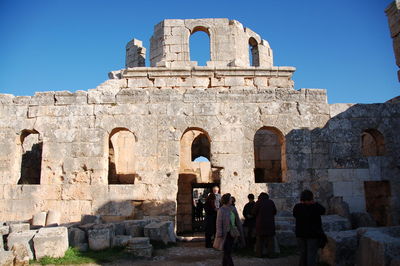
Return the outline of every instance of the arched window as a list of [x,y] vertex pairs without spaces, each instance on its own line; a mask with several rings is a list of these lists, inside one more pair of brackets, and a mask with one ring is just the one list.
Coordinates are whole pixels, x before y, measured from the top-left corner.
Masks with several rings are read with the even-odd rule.
[[284,176],[286,171],[285,153],[284,136],[278,129],[270,127],[263,127],[257,131],[254,137],[254,147],[255,169],[254,167],[255,181],[257,183],[282,182]]
[[259,55],[258,44],[256,40],[252,37],[249,40],[249,58],[250,66],[259,66],[260,64],[259,59]]
[[110,135],[109,142],[109,173],[108,178],[109,184],[134,184],[135,179],[136,175],[135,169],[135,144],[136,140],[134,134],[127,129],[123,128],[117,128],[112,131]]
[[42,155],[43,143],[40,134],[35,130],[23,130],[20,138],[21,142],[22,153],[21,166],[21,173],[20,178],[17,184],[40,184],[41,169]]
[[374,129],[367,129],[362,133],[361,138],[361,145],[362,155],[365,156],[381,156],[385,155],[386,151],[385,148],[385,144],[383,135],[378,130]]
[[201,133],[193,140],[191,148],[191,153],[192,161],[200,157],[206,158],[209,162],[210,158],[210,143],[207,136],[203,133]]
[[201,66],[205,66],[208,60],[209,62],[210,60],[210,35],[208,30],[204,27],[195,27],[191,33],[189,45],[190,45],[190,61],[197,61],[198,65]]

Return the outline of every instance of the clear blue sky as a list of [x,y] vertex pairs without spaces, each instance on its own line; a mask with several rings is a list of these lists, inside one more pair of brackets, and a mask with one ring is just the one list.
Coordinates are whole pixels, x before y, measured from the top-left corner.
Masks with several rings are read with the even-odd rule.
[[[33,95],[35,91],[64,90],[86,90],[95,87],[107,79],[107,72],[124,68],[125,52],[125,44],[134,37],[143,40],[149,52],[149,39],[152,34],[154,25],[166,18],[225,18],[235,19],[259,34],[269,42],[274,52],[275,66],[295,66],[297,70],[293,78],[296,88],[327,88],[330,103],[346,102],[359,103],[383,102],[400,94],[400,84],[397,79],[397,72],[387,20],[384,10],[391,0],[338,0],[334,1],[314,0],[271,0],[249,1],[224,0],[212,1],[170,0],[154,1],[115,0],[111,1],[93,0],[0,0],[0,93],[10,93],[16,95]],[[203,57],[200,51],[198,55],[201,61]]]

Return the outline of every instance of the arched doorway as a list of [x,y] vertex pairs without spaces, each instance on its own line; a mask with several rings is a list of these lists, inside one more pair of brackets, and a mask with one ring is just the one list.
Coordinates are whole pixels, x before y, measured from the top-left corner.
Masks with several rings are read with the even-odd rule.
[[180,141],[180,168],[178,182],[177,205],[177,233],[184,233],[202,230],[202,220],[201,216],[202,212],[199,207],[204,201],[213,186],[219,183],[219,179],[213,173],[211,163],[211,141],[207,132],[198,128],[189,128],[184,133]]

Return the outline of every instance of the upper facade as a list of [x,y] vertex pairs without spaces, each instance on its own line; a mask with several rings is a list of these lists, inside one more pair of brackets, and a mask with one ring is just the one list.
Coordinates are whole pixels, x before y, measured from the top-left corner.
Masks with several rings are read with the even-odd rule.
[[[273,67],[273,58],[272,51],[267,41],[262,39],[258,34],[245,27],[238,21],[225,18],[217,18],[215,19],[168,19],[164,20],[155,26],[153,35],[150,41],[150,67],[177,67],[196,66],[197,62],[191,60],[190,55],[189,40],[191,35],[199,31],[205,32],[210,37],[210,61],[206,62],[208,67],[225,67],[229,66],[242,67],[249,67],[251,61],[253,66],[260,67]],[[140,41],[133,39],[127,46],[126,68],[145,66],[144,58],[145,56],[145,51]],[[249,55],[249,45],[251,48],[252,61]]]
[[[274,66],[272,51],[267,41],[262,39],[259,35],[237,21],[224,18],[217,19],[166,19],[157,24],[154,28],[154,32],[150,40],[150,67],[146,67],[146,49],[140,40],[134,38],[126,45],[126,69],[112,72],[109,75],[110,79],[128,79],[128,87],[141,88],[176,88],[181,89],[190,88],[205,88],[252,89],[287,88],[294,89],[294,83],[292,78],[295,68],[286,66]],[[210,59],[205,66],[198,66],[196,61],[191,61],[190,50],[190,36],[199,31],[203,31],[209,36],[210,44]]]

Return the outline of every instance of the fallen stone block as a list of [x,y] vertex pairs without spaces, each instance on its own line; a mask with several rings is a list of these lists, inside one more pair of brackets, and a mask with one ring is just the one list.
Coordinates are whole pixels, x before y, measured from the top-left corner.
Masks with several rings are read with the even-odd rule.
[[68,231],[66,227],[51,227],[49,228],[41,228],[37,234],[35,235],[33,239],[36,258],[38,260],[46,256],[54,258],[59,258],[64,256],[69,246],[68,241]]
[[128,235],[134,237],[143,237],[144,235],[144,227],[143,227],[139,225],[132,224],[125,227],[125,231],[126,235]]
[[125,233],[125,226],[124,222],[113,222],[114,225],[115,235],[124,235]]
[[144,247],[150,245],[150,239],[147,237],[132,237],[128,242],[128,244],[129,248]]
[[276,235],[279,245],[289,247],[293,247],[297,246],[297,240],[294,231],[290,230],[276,230]]
[[146,247],[136,248],[132,250],[128,250],[128,252],[132,253],[135,257],[140,257],[151,258],[152,256],[153,248],[151,244],[150,245]]
[[69,245],[73,247],[76,247],[84,243],[87,243],[87,239],[85,231],[82,230],[78,228],[73,227],[68,229],[68,235]]
[[152,241],[154,241],[162,243],[165,245],[167,245],[169,241],[170,237],[168,231],[168,229],[169,225],[165,222],[156,223],[158,222],[152,222],[144,227],[144,233],[145,237],[147,237]]
[[48,212],[46,222],[46,226],[58,226],[60,224],[61,214],[60,212],[52,210],[51,210],[49,211]]
[[326,233],[328,241],[324,249],[321,250],[321,261],[322,261],[330,265],[344,266],[349,265],[354,265],[356,256],[355,256],[357,248],[358,243],[357,238],[357,230],[348,230],[350,231],[328,232]]
[[47,213],[45,212],[40,212],[34,215],[33,214],[32,222],[32,226],[35,227],[42,227],[46,225],[46,221]]
[[126,251],[133,254],[134,256],[139,257],[144,257],[149,258],[152,256],[153,248],[148,237],[132,237],[128,242],[128,244],[126,248]]
[[33,238],[34,236],[37,232],[37,230],[28,230],[30,231],[14,232],[10,233],[7,239],[7,246],[10,247],[17,243],[21,243],[26,246],[29,252],[29,259],[34,259],[34,249]]
[[0,249],[0,266],[13,266],[14,260],[14,256],[12,251],[1,251]]
[[4,226],[0,226],[0,234],[2,234],[4,236],[9,234],[9,226],[3,225]]
[[75,248],[80,251],[83,252],[87,252],[89,250],[89,246],[88,243],[81,243],[77,245],[73,248]]
[[88,240],[89,248],[96,251],[105,249],[110,248],[111,244],[110,230],[106,228],[102,228],[104,229],[90,229],[88,232]]
[[350,222],[349,219],[343,217],[338,215],[323,215],[322,217],[321,215],[323,231],[327,232],[334,231],[339,231],[350,230],[351,228]]
[[363,212],[354,212],[350,214],[351,218],[351,224],[353,229],[356,229],[360,227],[377,227],[376,222],[369,213]]
[[84,231],[85,231],[86,234],[88,234],[88,231],[92,229],[95,224],[94,223],[91,223],[87,224],[79,225],[78,228]]
[[127,220],[123,222],[125,227],[125,234],[130,235],[134,237],[143,237],[144,235],[144,227],[150,223],[152,222],[149,220]]
[[83,215],[81,219],[81,223],[82,225],[87,224],[100,224],[101,222],[101,220],[100,215]]
[[20,243],[15,243],[11,249],[15,258],[14,259],[14,266],[25,266],[29,265],[29,251],[25,245]]
[[115,235],[112,240],[112,247],[126,247],[131,239],[132,239],[132,236],[128,235]]
[[15,224],[10,224],[9,227],[9,233],[18,232],[26,231],[30,230],[30,224],[28,223],[13,223]]
[[[368,230],[360,236],[356,257],[356,264],[366,266],[383,266],[390,265],[391,261],[397,259],[400,253],[400,226],[393,227],[386,227],[376,230]],[[362,230],[358,230],[356,231],[362,232]]]
[[115,224],[110,223],[112,224],[95,224],[92,228],[92,230],[99,229],[108,229],[109,231],[110,237],[109,235],[110,239],[111,240],[115,235]]

